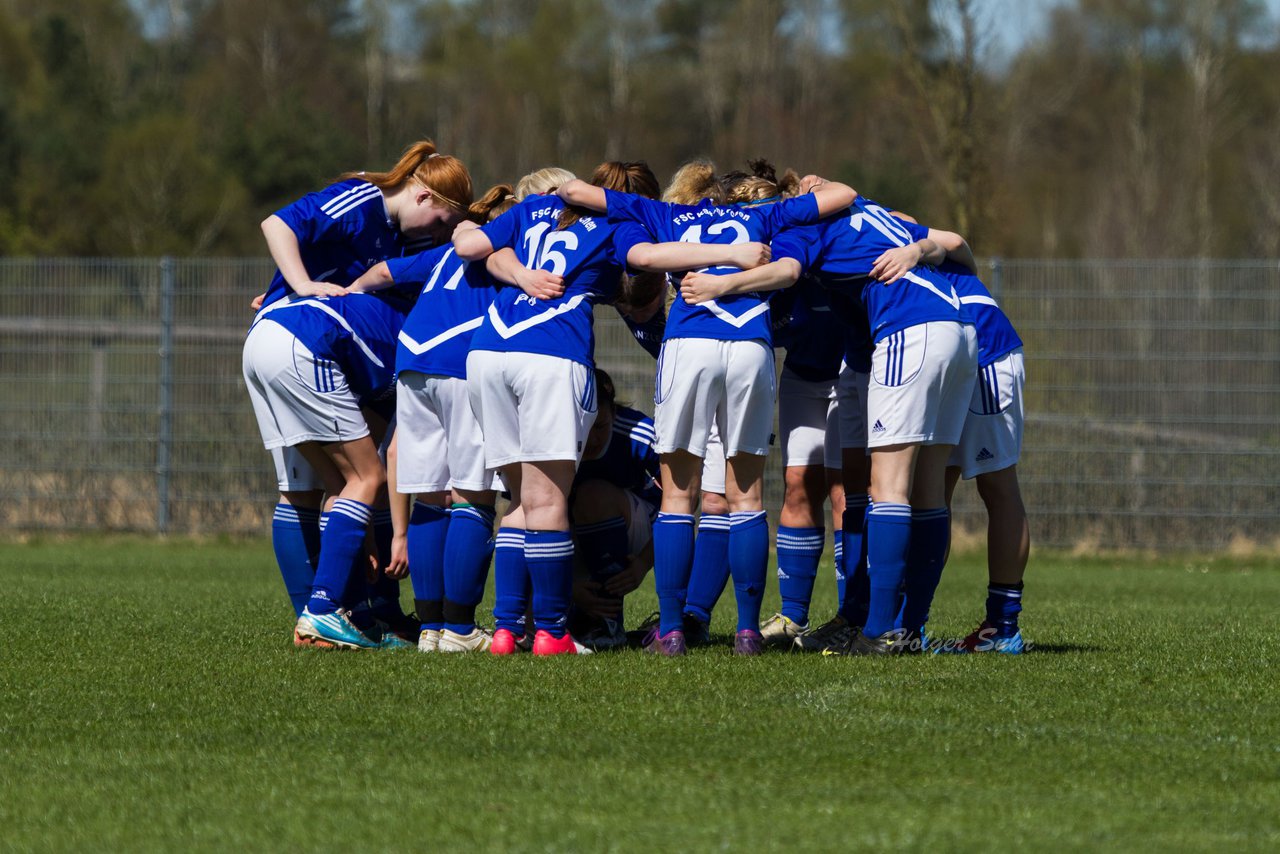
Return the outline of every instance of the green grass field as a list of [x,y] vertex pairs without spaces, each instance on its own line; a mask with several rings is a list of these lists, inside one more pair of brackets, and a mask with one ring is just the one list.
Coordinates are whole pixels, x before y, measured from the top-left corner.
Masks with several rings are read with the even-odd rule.
[[[1036,554],[1029,574],[1023,627],[1037,649],[1023,656],[935,656],[866,661],[777,654],[736,660],[724,644],[673,662],[631,652],[555,660],[293,650],[289,613],[267,543],[87,538],[0,543],[0,847],[4,849],[488,850],[929,849],[1255,849],[1280,847],[1280,745],[1276,666],[1280,565],[1275,559],[1082,559]],[[939,636],[964,634],[980,618],[985,578],[980,558],[968,556],[949,567],[931,625]],[[651,581],[629,603],[629,625],[645,615],[653,602]],[[835,598],[827,568],[815,612],[826,617]],[[727,645],[732,611],[722,604],[714,627]]]

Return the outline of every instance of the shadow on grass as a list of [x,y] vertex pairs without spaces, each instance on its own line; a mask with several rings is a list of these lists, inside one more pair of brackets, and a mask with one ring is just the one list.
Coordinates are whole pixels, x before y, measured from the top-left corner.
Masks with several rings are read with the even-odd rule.
[[1063,654],[1104,652],[1106,648],[1088,644],[1061,643],[1055,644],[1033,642],[1030,648],[1026,650],[1026,654]]

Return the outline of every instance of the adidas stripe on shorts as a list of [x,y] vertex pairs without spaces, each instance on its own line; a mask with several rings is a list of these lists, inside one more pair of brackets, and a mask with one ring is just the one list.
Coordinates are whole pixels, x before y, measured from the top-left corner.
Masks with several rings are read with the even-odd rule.
[[930,321],[888,335],[877,343],[872,355],[872,371],[868,388],[868,448],[905,444],[956,444],[960,438],[977,373],[977,346],[975,328],[971,325],[948,321]]
[[683,449],[705,460],[711,424],[719,423],[727,458],[740,453],[767,455],[772,430],[775,395],[774,351],[759,340],[729,341],[705,338],[674,338],[663,343],[658,362],[655,395],[655,450],[661,454]]
[[783,367],[778,386],[779,431],[785,467],[824,466],[829,469],[841,470],[840,435],[837,408],[837,382],[814,382],[805,380]]
[[327,444],[359,439],[370,434],[356,396],[350,389],[341,368],[332,360],[315,355],[288,330],[269,320],[262,320],[251,328],[244,346],[242,368],[264,444],[267,449],[292,446],[311,441]]
[[1003,470],[1019,462],[1024,426],[1023,390],[1025,382],[1025,368],[1022,348],[1017,348],[979,371],[960,439],[947,465],[960,468],[964,479],[971,479],[981,474]]
[[580,461],[587,434],[595,420],[597,408],[594,371],[581,363],[544,354],[472,350],[467,357],[467,382],[472,408],[483,432],[486,465],[493,470],[512,463],[560,460]]
[[472,410],[467,381],[456,377],[429,375],[414,370],[399,373],[397,380],[397,491],[406,494],[436,492],[451,488],[480,492],[494,487],[495,473],[485,465],[484,435]]

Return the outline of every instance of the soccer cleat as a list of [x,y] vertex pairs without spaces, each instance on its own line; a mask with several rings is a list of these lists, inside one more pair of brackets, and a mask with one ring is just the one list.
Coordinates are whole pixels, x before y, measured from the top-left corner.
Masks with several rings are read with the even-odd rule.
[[795,642],[809,632],[809,624],[800,625],[781,613],[776,613],[761,626],[760,634],[766,647],[794,648]]
[[711,641],[709,631],[709,625],[691,613],[683,613],[683,632],[685,636],[685,642],[688,647],[699,647],[709,645]]
[[760,632],[749,629],[738,630],[735,635],[733,651],[735,655],[750,656],[760,655],[764,650],[765,642]]
[[655,627],[652,633],[652,637],[644,647],[644,652],[670,657],[677,657],[685,655],[687,651],[686,640],[682,630],[674,630],[660,637]]
[[1000,628],[984,621],[977,629],[961,641],[954,651],[964,653],[993,652],[1007,654],[1021,654],[1025,648],[1025,643],[1019,628],[1011,634],[1001,632]]
[[419,636],[417,646],[418,652],[431,653],[438,652],[442,631],[438,629],[421,629]]
[[572,636],[566,632],[562,637],[557,637],[544,630],[538,630],[535,635],[532,650],[532,654],[536,656],[546,656],[568,654],[586,655],[591,654],[591,650],[574,640]]
[[379,620],[374,629],[366,634],[377,641],[378,649],[395,650],[412,650],[417,649],[417,638],[411,641],[391,629]]
[[379,616],[377,626],[385,633],[392,633],[405,641],[412,646],[417,644],[420,638],[421,624],[418,619],[401,613],[397,611],[389,614]]
[[518,651],[524,649],[522,643],[526,637],[517,638],[509,629],[500,628],[494,634],[491,640],[489,651],[492,655],[513,655]]
[[300,637],[331,644],[334,648],[347,649],[369,649],[378,648],[379,642],[370,638],[360,631],[350,620],[350,612],[341,610],[329,614],[315,615],[305,608],[295,627],[295,634]]
[[843,654],[852,642],[855,634],[860,628],[851,624],[842,616],[838,614],[830,620],[815,629],[795,639],[794,648],[801,651],[820,653],[826,655]]
[[304,637],[298,633],[296,625],[293,631],[293,642],[295,647],[302,648],[308,648],[331,649],[335,648],[333,644],[327,641],[323,641],[308,637]]
[[597,652],[616,649],[626,646],[627,642],[627,635],[620,621],[604,617],[595,627],[581,636],[581,643]]
[[892,629],[874,638],[868,636],[860,631],[855,634],[845,654],[856,656],[877,656],[902,654],[909,651],[913,640],[912,634],[902,629]]
[[447,629],[442,631],[438,644],[438,652],[446,653],[482,652],[491,649],[493,637],[489,632],[482,628],[475,626],[468,634],[460,634]]
[[637,648],[646,649],[657,635],[659,626],[660,614],[655,611],[639,624],[637,628],[627,633],[628,637],[628,645]]

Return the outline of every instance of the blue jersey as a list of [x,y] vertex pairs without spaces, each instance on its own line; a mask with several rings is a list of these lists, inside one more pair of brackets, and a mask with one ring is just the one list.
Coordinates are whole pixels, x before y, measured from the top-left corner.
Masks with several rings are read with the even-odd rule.
[[411,283],[422,284],[420,295],[399,333],[395,364],[397,372],[414,371],[428,374],[466,379],[466,360],[474,333],[483,323],[486,312],[497,296],[497,282],[488,274],[483,261],[468,263],[458,257],[451,243],[432,250],[400,259],[388,259],[387,266],[397,286]]
[[[377,186],[361,179],[348,179],[307,195],[275,213],[296,234],[301,259],[311,279],[347,286],[377,263],[402,254],[405,248],[405,239],[386,211],[383,195]],[[294,292],[277,268],[264,298],[264,307]]]
[[1024,345],[1008,318],[977,275],[964,266],[951,262],[946,262],[937,269],[953,284],[969,317],[975,326],[979,352],[979,367],[986,367],[1008,353]]
[[[818,210],[815,198],[808,194],[781,202],[753,207],[719,206],[709,201],[691,206],[659,202],[628,194],[606,191],[609,220],[616,222],[635,222],[643,225],[653,242],[681,242],[709,244],[773,243],[773,258],[794,257],[802,251],[801,247],[775,238],[791,226],[817,222]],[[665,339],[692,337],[720,340],[762,340],[768,345],[771,341],[768,293],[752,293],[712,299],[695,306],[678,299],[673,304],[666,322]],[[704,271],[718,276],[738,272],[737,267],[712,267]]]
[[620,315],[637,342],[648,354],[657,360],[661,350],[661,344],[664,339],[667,316],[665,304],[655,312],[653,316],[643,323],[638,323],[626,315]]
[[838,378],[840,362],[844,354],[845,332],[844,325],[834,312],[827,291],[812,279],[807,277],[790,289],[796,296],[785,325],[780,328],[775,324],[774,344],[786,349],[784,368],[808,382],[833,382]]
[[629,248],[644,238],[638,228],[620,229],[599,217],[583,217],[567,229],[557,230],[557,220],[564,206],[557,196],[533,196],[482,228],[495,250],[509,246],[527,268],[547,270],[564,277],[565,293],[554,300],[536,300],[516,288],[502,288],[488,310],[485,322],[473,336],[472,349],[482,350],[537,353],[575,361],[591,367],[594,362],[593,304],[612,302],[616,297]]
[[286,328],[319,359],[333,360],[342,370],[350,387],[362,406],[371,406],[384,412],[394,393],[396,339],[405,315],[386,302],[368,294],[352,294],[344,297],[296,297],[279,301],[262,309],[254,323],[274,322]]
[[895,283],[885,284],[868,279],[868,275],[877,258],[887,250],[907,245],[927,235],[927,228],[901,221],[870,200],[860,197],[849,210],[815,225],[788,232],[804,238],[805,254],[799,259],[803,269],[818,277],[826,287],[859,293],[866,310],[872,341],[878,342],[893,333],[917,324],[933,321],[965,322],[959,298],[950,281],[928,265],[919,265]]
[[659,458],[653,447],[654,437],[654,421],[640,411],[624,407],[617,407],[609,442],[602,454],[597,459],[582,459],[575,477],[575,484],[594,479],[602,480],[632,492],[651,504],[655,512],[661,501]]

